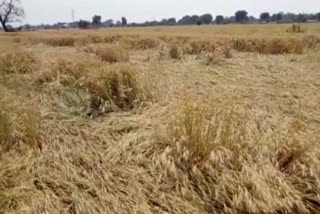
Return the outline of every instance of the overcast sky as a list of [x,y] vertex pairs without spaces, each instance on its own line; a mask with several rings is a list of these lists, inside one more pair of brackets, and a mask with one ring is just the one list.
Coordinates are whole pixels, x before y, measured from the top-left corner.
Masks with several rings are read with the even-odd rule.
[[195,14],[200,15],[204,13],[210,13],[214,16],[222,14],[228,16],[233,15],[236,10],[243,9],[247,10],[250,15],[258,16],[262,12],[266,11],[271,12],[288,11],[298,13],[309,13],[320,12],[320,0],[231,0],[159,0],[155,1],[151,0],[22,0],[26,13],[26,18],[22,23],[38,24],[45,23],[68,22],[72,21],[72,8],[75,12],[75,20],[86,19],[91,20],[91,17],[95,14],[101,15],[103,20],[109,19],[118,20],[123,16],[127,18],[129,22],[142,22],[148,20],[160,20],[164,18],[174,17],[178,19],[185,15],[191,15]]

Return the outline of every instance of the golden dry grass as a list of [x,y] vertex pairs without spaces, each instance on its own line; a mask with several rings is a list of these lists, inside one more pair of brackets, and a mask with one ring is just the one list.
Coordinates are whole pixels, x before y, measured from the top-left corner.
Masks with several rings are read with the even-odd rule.
[[110,46],[105,46],[99,47],[94,51],[97,56],[103,61],[109,62],[110,63],[125,62],[129,61],[129,57],[128,52],[121,47],[119,46],[112,46],[108,45]]
[[37,70],[37,69],[39,65],[39,61],[35,55],[31,53],[25,52],[19,52],[15,53],[5,53],[0,55],[0,68],[2,72],[7,73],[21,73],[21,74],[25,73],[29,73],[34,71]]
[[320,27],[314,24],[302,25],[305,32],[296,34],[286,32],[290,25],[251,25],[127,28],[83,31],[73,30],[4,34],[0,34],[1,52],[0,67],[0,213],[217,213],[318,213],[320,205],[320,148],[318,144],[320,137],[320,72]]
[[290,38],[284,38],[262,39],[251,39],[237,38],[232,40],[232,45],[234,49],[238,51],[255,52],[265,54],[302,54],[305,47],[304,48],[305,45],[302,40]]

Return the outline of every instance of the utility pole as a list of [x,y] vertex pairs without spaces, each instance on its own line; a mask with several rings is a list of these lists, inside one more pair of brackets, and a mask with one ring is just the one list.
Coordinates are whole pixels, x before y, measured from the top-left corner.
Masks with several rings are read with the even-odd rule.
[[73,8],[72,10],[72,18],[73,24],[75,21],[75,13]]

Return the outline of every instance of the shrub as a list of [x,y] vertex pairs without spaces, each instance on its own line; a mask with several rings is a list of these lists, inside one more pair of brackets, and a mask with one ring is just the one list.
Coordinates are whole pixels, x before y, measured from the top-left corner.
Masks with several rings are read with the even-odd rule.
[[24,74],[33,72],[39,69],[39,59],[33,54],[29,52],[18,52],[16,53],[6,53],[1,55],[0,58],[0,71],[1,71],[8,74],[13,73],[17,73]]

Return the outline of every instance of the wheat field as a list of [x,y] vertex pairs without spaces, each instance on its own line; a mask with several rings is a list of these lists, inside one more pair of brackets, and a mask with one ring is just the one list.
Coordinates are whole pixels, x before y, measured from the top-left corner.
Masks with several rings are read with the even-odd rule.
[[204,213],[320,213],[320,24],[303,24],[303,32],[291,32],[291,25],[281,24],[259,25],[194,26],[172,27],[116,28],[93,30],[62,30],[0,34],[0,214],[63,213],[67,214],[124,213],[175,213],[179,214]]

